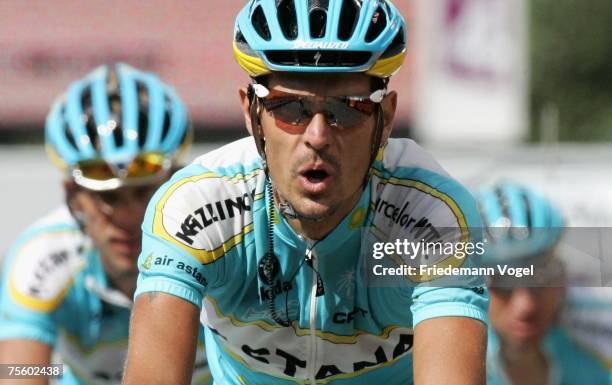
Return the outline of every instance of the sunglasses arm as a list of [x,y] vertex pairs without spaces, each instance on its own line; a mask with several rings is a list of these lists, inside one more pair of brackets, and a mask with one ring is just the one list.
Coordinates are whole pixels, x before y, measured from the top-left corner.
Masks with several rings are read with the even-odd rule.
[[260,118],[260,108],[259,97],[257,93],[257,85],[268,91],[264,86],[254,83],[256,84],[250,84],[247,91],[247,96],[249,100],[249,105],[252,134],[258,151],[262,159],[262,166],[266,174],[268,174],[268,169],[265,150],[265,138],[264,136]]

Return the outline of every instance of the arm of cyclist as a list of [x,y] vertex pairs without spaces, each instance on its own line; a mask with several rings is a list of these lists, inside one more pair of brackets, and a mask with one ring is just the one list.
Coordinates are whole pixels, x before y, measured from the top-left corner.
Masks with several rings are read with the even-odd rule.
[[423,385],[452,384],[459,385],[485,385],[486,327],[482,322],[471,318],[463,317],[441,317],[426,320],[418,324],[415,330],[414,361],[414,385]]
[[[52,348],[47,344],[37,341],[22,339],[8,340],[0,341],[0,363],[8,364],[32,364],[47,365],[51,363],[51,354]],[[5,379],[0,379],[0,385],[47,385],[49,382],[47,378],[42,378],[28,379],[17,378]]]
[[135,302],[131,322],[128,355],[123,385],[140,384],[147,384],[151,385],[160,384],[190,384],[193,370],[199,329],[199,309],[191,303],[169,294],[151,292],[138,296]]

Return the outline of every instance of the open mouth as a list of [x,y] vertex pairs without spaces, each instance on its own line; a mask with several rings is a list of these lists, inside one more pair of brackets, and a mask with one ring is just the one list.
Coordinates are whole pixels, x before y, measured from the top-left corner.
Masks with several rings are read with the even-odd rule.
[[114,238],[110,239],[110,244],[114,246],[117,249],[119,249],[125,252],[135,252],[133,251],[139,252],[140,247],[140,243],[139,240],[131,239]]
[[303,191],[309,194],[318,194],[322,193],[330,188],[334,179],[334,175],[328,169],[324,168],[309,168],[305,169],[299,173],[299,178]]
[[304,173],[304,177],[311,183],[319,183],[323,181],[329,177],[329,173],[327,171],[323,170],[319,169],[321,170],[309,170]]

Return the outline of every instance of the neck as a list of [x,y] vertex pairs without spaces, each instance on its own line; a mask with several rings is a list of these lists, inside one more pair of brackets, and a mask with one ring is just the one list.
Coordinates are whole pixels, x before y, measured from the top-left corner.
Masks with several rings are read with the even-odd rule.
[[544,356],[540,344],[531,344],[527,345],[515,346],[507,344],[501,344],[500,351],[501,355],[505,362],[512,363],[516,362],[519,363],[532,360],[540,356]]
[[134,295],[136,288],[136,277],[108,277],[108,281],[110,286],[115,289],[119,291],[127,297],[127,298],[132,299]]
[[511,346],[503,343],[500,348],[500,355],[501,361],[506,373],[513,384],[523,384],[527,385],[534,384],[544,384],[548,383],[549,377],[549,369],[548,360],[539,343],[535,344],[530,344],[526,346]]

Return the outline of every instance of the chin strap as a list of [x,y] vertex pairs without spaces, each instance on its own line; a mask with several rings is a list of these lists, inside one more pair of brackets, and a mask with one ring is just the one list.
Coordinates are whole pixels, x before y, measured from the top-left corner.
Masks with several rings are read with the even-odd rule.
[[365,176],[364,175],[363,188],[365,189],[369,180],[371,172],[372,167],[375,161],[380,150],[385,123],[384,119],[384,115],[381,104],[378,104],[376,110],[376,126],[374,131],[372,135],[372,143],[369,166]]

